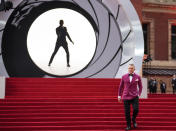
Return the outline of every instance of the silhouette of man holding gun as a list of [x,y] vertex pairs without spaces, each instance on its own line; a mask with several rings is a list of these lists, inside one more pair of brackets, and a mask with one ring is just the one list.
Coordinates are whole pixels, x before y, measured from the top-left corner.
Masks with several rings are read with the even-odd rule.
[[50,66],[58,50],[61,46],[63,47],[66,53],[67,61],[67,67],[70,67],[69,60],[70,57],[68,48],[68,44],[66,40],[66,35],[70,41],[74,44],[74,43],[70,37],[67,31],[67,28],[63,26],[64,22],[63,20],[60,20],[60,26],[56,28],[56,33],[58,37],[57,40],[55,48],[53,53],[50,59],[48,66]]

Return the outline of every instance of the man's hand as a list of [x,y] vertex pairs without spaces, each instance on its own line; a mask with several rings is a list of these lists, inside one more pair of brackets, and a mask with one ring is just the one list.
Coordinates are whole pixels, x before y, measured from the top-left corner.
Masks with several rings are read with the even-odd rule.
[[120,97],[119,99],[118,97],[118,102],[122,103],[120,102],[122,102]]
[[71,41],[73,45],[75,44],[73,43],[75,42]]

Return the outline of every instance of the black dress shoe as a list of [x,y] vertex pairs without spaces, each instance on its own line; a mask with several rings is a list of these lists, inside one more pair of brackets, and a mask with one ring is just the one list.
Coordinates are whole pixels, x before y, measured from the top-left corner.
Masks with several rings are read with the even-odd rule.
[[126,131],[131,130],[131,127],[129,126],[126,127],[128,128],[125,128]]
[[68,65],[67,63],[67,67],[70,67],[69,63]]
[[133,127],[136,128],[137,128],[137,123],[135,122],[133,122]]

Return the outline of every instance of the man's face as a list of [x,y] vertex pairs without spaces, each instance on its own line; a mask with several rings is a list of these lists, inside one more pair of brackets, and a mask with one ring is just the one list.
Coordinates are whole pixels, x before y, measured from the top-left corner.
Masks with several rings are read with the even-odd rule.
[[128,71],[130,74],[134,73],[135,69],[135,67],[130,65],[129,64]]

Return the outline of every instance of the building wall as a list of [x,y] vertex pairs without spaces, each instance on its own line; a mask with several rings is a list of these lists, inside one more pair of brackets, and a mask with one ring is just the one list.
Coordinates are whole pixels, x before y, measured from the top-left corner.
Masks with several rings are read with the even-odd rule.
[[163,12],[145,12],[144,10],[143,15],[144,19],[147,18],[153,19],[154,21],[154,29],[155,35],[154,33],[155,43],[155,48],[154,57],[155,55],[154,59],[157,60],[169,60],[169,50],[168,41],[170,36],[168,35],[170,30],[169,29],[169,22],[167,22],[171,19],[175,19],[176,17],[176,13],[174,14],[167,13]]
[[[148,37],[149,35],[149,41],[150,53],[152,57],[153,60],[149,63],[148,62],[148,67],[144,64],[143,67],[145,68],[150,68],[167,69],[171,69],[176,70],[176,60],[171,59],[171,24],[176,23],[176,1],[171,3],[167,2],[166,4],[162,2],[156,2],[156,0],[141,0],[142,4],[143,5],[139,5],[140,1],[137,1],[131,0],[135,7],[138,12],[139,16],[142,17],[141,23],[149,23],[150,27],[149,28],[149,32]],[[167,86],[167,93],[172,93],[171,78],[173,77],[170,75],[145,75],[147,76],[142,76],[148,78],[155,77],[158,81],[162,80],[166,82]],[[158,83],[158,89],[157,91],[159,94],[160,90],[160,86]],[[140,11],[141,7],[142,9],[140,14]],[[142,14],[142,16],[139,15]]]
[[142,21],[142,0],[131,0],[131,1],[137,12],[141,21]]

